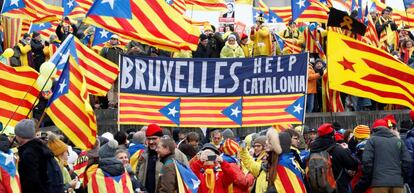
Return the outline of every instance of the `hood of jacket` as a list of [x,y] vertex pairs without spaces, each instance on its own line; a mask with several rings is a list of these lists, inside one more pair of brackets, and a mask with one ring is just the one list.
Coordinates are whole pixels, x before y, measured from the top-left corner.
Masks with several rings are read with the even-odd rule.
[[99,163],[99,169],[100,167],[103,171],[111,176],[118,176],[122,175],[125,171],[125,169],[121,161],[120,161],[114,157],[110,157],[112,158],[105,158],[100,160]]
[[391,130],[385,127],[378,127],[373,130],[374,131],[373,136],[378,136],[380,137],[391,138],[396,136],[390,131]]
[[327,135],[325,136],[316,138],[315,141],[310,144],[310,152],[320,152],[325,150],[329,147],[336,144],[335,141],[331,135]]

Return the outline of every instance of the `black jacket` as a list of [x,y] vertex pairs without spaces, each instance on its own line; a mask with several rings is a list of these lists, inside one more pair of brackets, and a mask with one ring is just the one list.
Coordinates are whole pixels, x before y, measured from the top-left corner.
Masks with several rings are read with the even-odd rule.
[[53,155],[49,148],[45,145],[38,139],[34,139],[19,147],[18,150],[19,159],[18,166],[18,171],[20,175],[20,181],[21,185],[22,193],[48,193],[48,186],[47,182],[48,180],[47,173],[47,168],[46,164],[48,159],[54,156]]
[[[68,32],[64,32],[62,29],[62,26],[63,25],[59,24],[56,29],[56,35],[57,35],[59,40],[62,42],[64,41],[69,34],[71,34],[68,30]],[[76,35],[78,30],[77,26],[75,24],[71,24],[72,30],[72,34],[73,34]]]
[[221,33],[216,33],[213,35],[214,34],[210,34],[208,37],[208,46],[211,52],[211,57],[209,58],[220,58],[220,54],[223,47],[224,47],[225,43],[223,39],[220,34]]
[[411,158],[405,146],[404,142],[391,133],[389,129],[385,127],[379,127],[373,130],[375,131],[368,140],[365,146],[362,158],[363,170],[363,175],[354,189],[358,192],[363,192],[368,186],[377,187],[388,187],[403,186],[405,180],[408,180],[407,177],[411,162]]
[[211,58],[212,56],[212,52],[209,46],[203,46],[202,44],[198,44],[197,50],[194,52],[193,53],[193,58]]
[[345,193],[349,192],[349,184],[352,179],[352,177],[348,174],[348,170],[357,171],[358,167],[358,160],[352,156],[351,150],[346,149],[339,145],[335,143],[332,135],[326,135],[328,136],[319,137],[313,142],[311,143],[311,147],[310,149],[311,153],[316,152],[326,151],[329,147],[334,146],[328,153],[331,155],[332,159],[331,158],[332,164],[332,168],[337,184],[337,193]]
[[39,72],[40,67],[45,61],[45,55],[43,51],[44,46],[41,41],[38,41],[34,39],[32,39],[31,44],[32,51],[33,57],[33,62],[35,70]]

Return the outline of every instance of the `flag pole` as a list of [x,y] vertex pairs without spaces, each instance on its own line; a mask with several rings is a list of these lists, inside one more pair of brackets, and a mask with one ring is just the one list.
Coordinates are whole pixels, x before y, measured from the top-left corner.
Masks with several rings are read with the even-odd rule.
[[[120,127],[120,104],[119,106],[120,102],[120,75],[121,71],[119,71],[118,76],[118,80],[116,84],[118,85],[116,92],[117,92],[117,104],[118,102],[117,107],[117,128],[118,132],[119,132],[121,128]],[[120,62],[122,58],[120,54],[119,56],[119,60],[118,61]]]
[[42,114],[39,120],[36,125],[35,130],[36,132],[40,130],[39,128],[40,128],[41,123],[42,123],[44,118],[46,114],[46,107]]

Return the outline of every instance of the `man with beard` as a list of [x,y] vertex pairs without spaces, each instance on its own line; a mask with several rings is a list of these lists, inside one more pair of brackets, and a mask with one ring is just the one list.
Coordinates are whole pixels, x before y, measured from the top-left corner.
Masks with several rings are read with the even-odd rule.
[[[144,152],[139,159],[137,167],[137,174],[138,180],[142,182],[147,190],[148,193],[155,193],[156,187],[157,187],[159,174],[163,164],[160,160],[156,151],[158,144],[163,136],[162,129],[156,124],[150,124],[146,131],[146,140],[147,148]],[[188,161],[186,157],[182,152],[175,148],[175,153],[174,158],[178,161],[188,166]]]

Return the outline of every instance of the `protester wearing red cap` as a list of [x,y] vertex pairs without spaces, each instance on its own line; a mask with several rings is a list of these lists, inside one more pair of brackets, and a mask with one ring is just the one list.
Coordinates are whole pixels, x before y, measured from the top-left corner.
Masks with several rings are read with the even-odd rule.
[[394,116],[390,114],[391,115],[386,115],[388,116],[384,117],[384,119],[387,123],[387,124],[390,129],[394,129],[396,127],[397,123],[397,122]]
[[[156,149],[160,141],[163,134],[162,128],[156,124],[149,124],[146,130],[146,139],[147,149],[141,155],[138,159],[138,164],[136,169],[137,173],[138,180],[143,183],[145,187],[148,192],[155,192],[158,183],[158,179],[163,163],[161,162]],[[188,161],[186,157],[182,152],[177,149],[175,149],[174,159],[188,166]]]
[[354,192],[365,192],[370,185],[372,188],[372,192],[403,192],[404,182],[408,180],[408,174],[411,161],[411,157],[407,150],[405,145],[402,140],[395,136],[389,128],[388,122],[392,122],[391,116],[386,119],[389,120],[380,119],[376,120],[372,126],[373,132],[365,144],[362,161],[363,174],[359,181],[354,188]]
[[332,168],[334,176],[336,180],[336,192],[352,192],[349,186],[350,180],[350,176],[342,175],[343,171],[356,171],[358,167],[358,161],[354,158],[349,150],[342,147],[335,142],[334,133],[334,129],[331,123],[325,123],[320,126],[317,131],[318,132],[318,136],[315,141],[310,144],[310,152],[312,157],[312,153],[319,153],[325,150],[331,156]]

